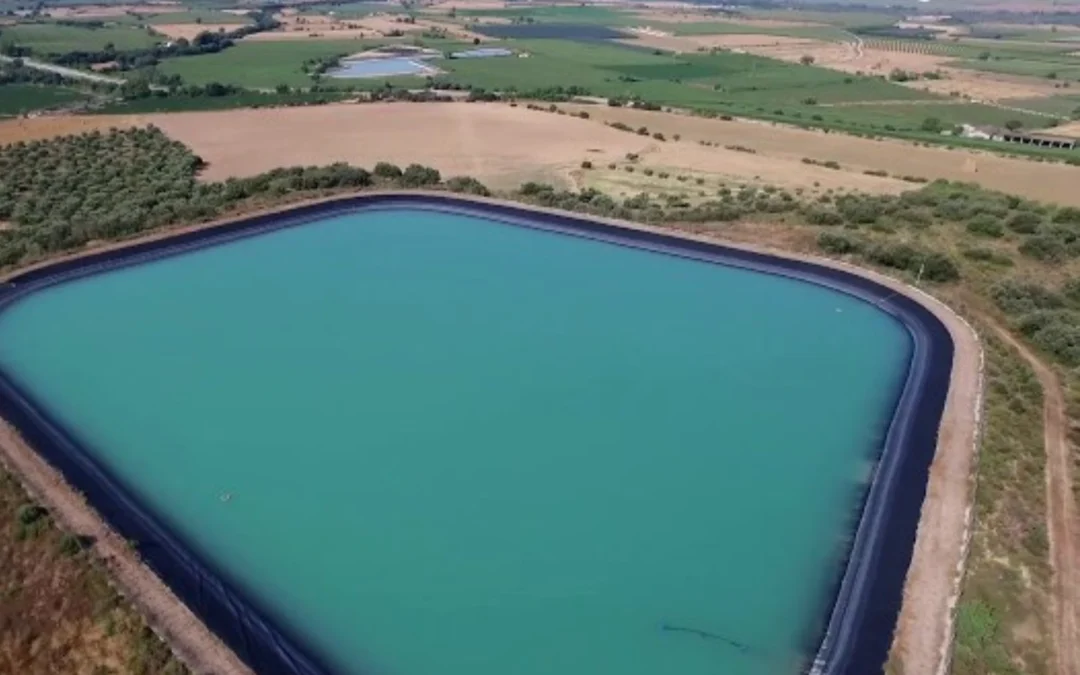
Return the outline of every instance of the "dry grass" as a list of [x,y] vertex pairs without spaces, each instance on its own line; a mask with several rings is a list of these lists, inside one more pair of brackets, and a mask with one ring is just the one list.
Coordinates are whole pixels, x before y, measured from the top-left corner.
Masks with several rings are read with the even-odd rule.
[[96,130],[106,130],[110,128],[126,128],[134,126],[142,126],[146,124],[145,118],[135,115],[117,115],[83,116],[59,115],[25,119],[0,120],[0,145],[23,141],[46,139],[66,135],[84,133]]
[[180,24],[157,24],[153,26],[154,31],[166,36],[171,39],[175,40],[184,39],[191,40],[201,33],[208,32],[214,33],[219,32],[229,32],[235,30],[239,26],[232,24],[178,23]]
[[695,144],[700,140],[707,140],[719,146],[738,144],[750,147],[759,152],[751,158],[786,160],[790,177],[795,179],[810,168],[800,163],[801,157],[836,161],[844,168],[860,174],[865,170],[883,170],[894,176],[904,175],[978,183],[990,188],[1040,200],[1080,206],[1080,167],[1058,164],[1033,162],[1025,159],[937,147],[925,147],[898,140],[875,140],[742,120],[728,121],[656,112],[595,106],[563,106],[570,110],[588,110],[594,119],[620,121],[634,128],[645,126],[670,137],[676,133]]

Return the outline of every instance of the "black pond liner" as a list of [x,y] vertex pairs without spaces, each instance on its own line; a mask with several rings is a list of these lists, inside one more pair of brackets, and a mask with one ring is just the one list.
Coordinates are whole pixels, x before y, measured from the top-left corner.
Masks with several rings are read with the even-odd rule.
[[[887,656],[899,610],[951,372],[954,345],[945,326],[922,304],[870,279],[839,269],[657,233],[629,229],[585,218],[438,195],[376,194],[355,196],[246,219],[54,263],[18,275],[0,289],[0,312],[32,292],[72,280],[339,215],[391,208],[416,208],[480,217],[514,226],[573,236],[791,278],[829,288],[869,302],[900,321],[912,338],[911,359],[873,478],[866,496],[847,562],[831,596],[824,628],[806,644],[806,654],[817,654],[807,665],[808,672],[832,675],[880,673]],[[193,611],[259,675],[327,675],[334,669],[242,591],[242,586],[213,569],[97,461],[70,430],[64,429],[5,372],[0,371],[0,414],[17,428],[30,445],[62,474],[121,536],[137,542],[141,557]]]

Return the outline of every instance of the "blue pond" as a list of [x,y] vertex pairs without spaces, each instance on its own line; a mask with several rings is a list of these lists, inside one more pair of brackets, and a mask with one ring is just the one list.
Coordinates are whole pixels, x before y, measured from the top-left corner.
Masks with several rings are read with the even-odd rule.
[[420,61],[412,58],[395,57],[397,58],[369,59],[344,61],[340,67],[328,72],[329,76],[337,78],[364,78],[398,76],[421,75],[435,70]]

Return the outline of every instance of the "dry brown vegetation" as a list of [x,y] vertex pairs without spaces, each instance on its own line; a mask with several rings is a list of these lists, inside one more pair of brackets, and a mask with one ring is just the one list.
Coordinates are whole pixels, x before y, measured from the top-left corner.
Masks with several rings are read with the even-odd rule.
[[11,475],[0,466],[0,672],[23,675],[102,675],[106,673],[126,673],[132,675],[180,675],[188,671],[172,657],[170,649],[149,630],[141,617],[114,590],[105,569],[81,549],[89,543],[58,530],[48,513],[29,498]]

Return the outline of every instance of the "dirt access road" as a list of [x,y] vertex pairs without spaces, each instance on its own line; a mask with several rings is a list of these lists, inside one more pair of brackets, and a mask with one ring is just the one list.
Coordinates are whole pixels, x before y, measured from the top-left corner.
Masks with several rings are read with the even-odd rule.
[[1080,550],[1078,544],[1077,510],[1072,491],[1072,469],[1071,450],[1067,435],[1068,421],[1064,395],[1057,374],[1032,351],[1001,326],[987,319],[999,337],[1018,351],[1035,373],[1043,389],[1044,409],[1044,444],[1046,452],[1047,522],[1053,578],[1053,637],[1058,675],[1080,675]]

